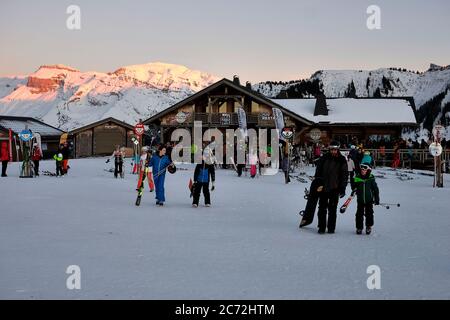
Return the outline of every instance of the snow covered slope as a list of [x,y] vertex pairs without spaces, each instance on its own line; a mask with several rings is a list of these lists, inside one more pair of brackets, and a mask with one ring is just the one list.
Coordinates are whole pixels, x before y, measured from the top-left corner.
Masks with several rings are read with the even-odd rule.
[[[445,94],[450,87],[450,66],[444,67],[437,66],[432,64],[426,72],[422,73],[393,68],[383,68],[371,71],[339,70],[321,70],[312,75],[306,82],[319,81],[322,89],[327,97],[349,97],[352,90],[357,97],[373,97],[378,95],[380,97],[414,97],[416,108],[419,109],[434,98],[440,95]],[[254,85],[253,89],[269,97],[278,97],[282,91],[294,86],[305,88],[299,81],[283,82],[267,82]],[[423,109],[421,123],[431,112],[432,106],[426,106],[427,111]],[[444,110],[446,100],[436,102]],[[300,98],[306,96],[296,96],[295,98]],[[441,118],[433,120],[441,120]],[[290,96],[287,98],[294,98]]]
[[144,119],[201,89],[217,81],[217,77],[203,72],[192,70],[182,66],[157,62],[120,68],[112,73],[84,72],[62,65],[41,66],[37,71],[26,78],[0,78],[0,114],[35,117],[62,129],[67,130],[109,117],[113,117],[132,124],[140,119]]

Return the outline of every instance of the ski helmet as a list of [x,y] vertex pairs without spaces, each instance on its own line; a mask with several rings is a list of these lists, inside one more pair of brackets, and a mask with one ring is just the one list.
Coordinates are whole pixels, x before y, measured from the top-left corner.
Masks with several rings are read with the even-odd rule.
[[167,170],[168,170],[169,173],[174,174],[176,171],[176,166],[174,165],[170,165],[172,166],[169,166]]
[[62,153],[59,153],[58,156],[58,158],[63,158],[63,157]]

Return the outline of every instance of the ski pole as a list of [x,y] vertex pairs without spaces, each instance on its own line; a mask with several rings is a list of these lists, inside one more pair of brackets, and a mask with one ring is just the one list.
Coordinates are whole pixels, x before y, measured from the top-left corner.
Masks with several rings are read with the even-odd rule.
[[391,203],[380,203],[379,205],[386,208],[386,209],[390,209],[390,206],[395,206],[400,207],[400,203],[393,204]]

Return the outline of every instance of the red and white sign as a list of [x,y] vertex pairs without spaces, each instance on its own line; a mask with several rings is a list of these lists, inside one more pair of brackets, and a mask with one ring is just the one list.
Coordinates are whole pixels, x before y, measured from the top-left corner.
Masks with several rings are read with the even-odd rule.
[[142,136],[144,134],[145,130],[144,125],[142,123],[138,123],[138,125],[137,123],[134,129],[134,133],[138,136]]

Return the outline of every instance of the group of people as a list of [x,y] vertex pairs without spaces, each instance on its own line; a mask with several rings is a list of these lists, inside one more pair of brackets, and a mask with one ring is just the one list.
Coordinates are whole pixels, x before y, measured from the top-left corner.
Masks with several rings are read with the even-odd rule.
[[[352,193],[357,194],[357,208],[355,220],[356,224],[356,233],[361,235],[365,223],[366,234],[370,234],[374,223],[374,214],[373,205],[379,205],[379,190],[375,178],[371,172],[373,164],[370,154],[365,153],[360,159],[357,152],[353,152],[347,159],[340,153],[340,144],[336,141],[332,141],[329,146],[329,151],[318,160],[314,179],[312,186],[318,190],[312,190],[319,195],[318,224],[318,233],[323,235],[326,231],[331,234],[335,232],[337,215],[337,209],[339,198],[345,197],[350,171]],[[303,219],[299,227],[304,227],[312,222]]]

